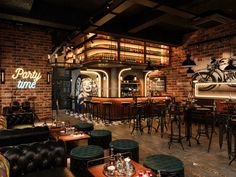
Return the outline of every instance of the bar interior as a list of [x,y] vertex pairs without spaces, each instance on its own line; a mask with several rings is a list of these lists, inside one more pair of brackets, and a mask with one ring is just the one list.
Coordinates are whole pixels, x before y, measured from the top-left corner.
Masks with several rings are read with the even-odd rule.
[[126,0],[75,1],[31,0],[13,1],[0,1],[0,150],[0,177],[35,177],[39,176],[74,177],[178,177],[229,177],[236,176],[236,72],[236,1],[202,1]]

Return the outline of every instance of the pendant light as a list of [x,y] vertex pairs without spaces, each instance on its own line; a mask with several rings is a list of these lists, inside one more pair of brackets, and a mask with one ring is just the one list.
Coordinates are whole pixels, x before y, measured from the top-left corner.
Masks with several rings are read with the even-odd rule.
[[191,61],[191,56],[192,55],[188,54],[187,53],[186,58],[182,63],[182,67],[186,67],[190,68],[194,66],[196,66],[196,64],[192,59]]

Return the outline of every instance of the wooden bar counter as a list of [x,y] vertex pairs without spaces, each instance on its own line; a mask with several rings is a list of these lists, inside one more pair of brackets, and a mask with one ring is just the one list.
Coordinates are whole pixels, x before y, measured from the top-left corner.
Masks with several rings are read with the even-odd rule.
[[[102,116],[104,108],[103,102],[111,102],[112,104],[111,109],[111,120],[121,120],[128,119],[128,109],[126,108],[123,109],[122,103],[130,103],[130,117],[132,114],[132,108],[134,104],[134,98],[132,97],[121,98],[115,97],[108,97],[110,98],[104,97],[92,97],[90,101],[99,102],[100,112]],[[164,96],[162,97],[137,97],[137,102],[143,102],[149,99],[153,100],[155,102],[161,102],[172,99],[170,98],[172,97]]]

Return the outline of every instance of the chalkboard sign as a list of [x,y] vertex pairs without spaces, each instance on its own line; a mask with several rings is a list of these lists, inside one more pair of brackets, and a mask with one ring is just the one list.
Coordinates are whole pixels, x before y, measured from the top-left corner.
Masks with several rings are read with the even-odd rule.
[[166,92],[166,76],[153,76],[149,78],[148,85],[148,93],[152,95],[153,96],[159,96],[161,92]]

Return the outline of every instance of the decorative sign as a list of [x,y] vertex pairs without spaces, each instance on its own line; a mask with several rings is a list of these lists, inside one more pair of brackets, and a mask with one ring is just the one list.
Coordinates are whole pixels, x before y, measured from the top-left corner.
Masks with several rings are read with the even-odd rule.
[[217,82],[213,83],[207,82],[209,83],[195,83],[195,97],[206,98],[225,98],[230,100],[232,99],[236,99],[236,83],[222,82]]
[[15,70],[15,74],[12,75],[12,77],[14,80],[18,80],[17,84],[17,88],[24,89],[28,89],[26,88],[32,89],[36,88],[36,85],[39,79],[42,77],[41,73],[36,71],[37,70],[31,71],[24,71],[24,69],[22,68],[18,68]]

